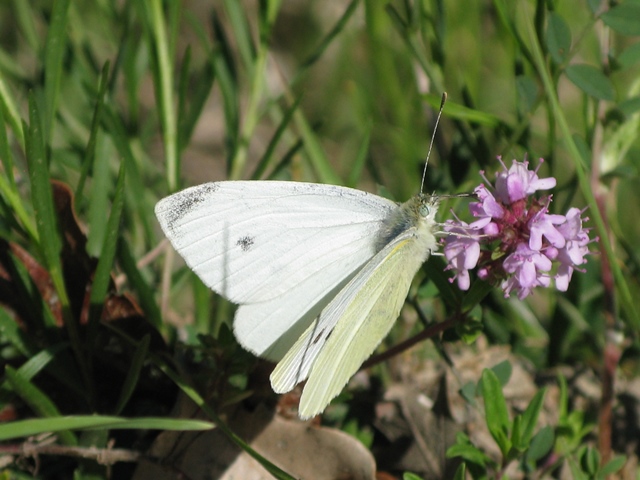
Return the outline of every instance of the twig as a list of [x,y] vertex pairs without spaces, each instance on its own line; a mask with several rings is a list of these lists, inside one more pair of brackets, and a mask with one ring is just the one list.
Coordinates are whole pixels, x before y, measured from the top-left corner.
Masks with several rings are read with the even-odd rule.
[[135,462],[139,461],[143,454],[134,450],[88,447],[75,447],[52,444],[37,444],[26,442],[21,444],[7,445],[0,445],[0,454],[10,454],[36,458],[41,455],[52,455],[83,458],[95,460],[98,464],[109,466],[119,462]]

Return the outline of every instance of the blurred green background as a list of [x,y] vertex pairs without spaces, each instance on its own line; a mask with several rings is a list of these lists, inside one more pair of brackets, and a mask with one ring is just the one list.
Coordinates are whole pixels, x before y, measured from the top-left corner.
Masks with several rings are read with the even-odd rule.
[[[468,193],[482,180],[477,172],[484,169],[489,177],[501,167],[495,158],[544,161],[540,175],[558,178],[551,210],[564,214],[570,206],[586,207],[593,235],[609,242],[593,243],[585,273],[576,272],[568,292],[540,291],[524,301],[505,300],[498,289],[475,303],[447,283],[440,258],[427,267],[411,296],[432,322],[443,321],[464,306],[471,311],[470,338],[482,331],[490,343],[507,344],[540,370],[568,364],[602,370],[604,348],[611,343],[620,354],[624,375],[636,378],[640,249],[639,111],[640,107],[640,3],[627,0],[616,9],[596,1],[452,1],[448,0],[276,1],[32,1],[0,2],[0,111],[5,127],[0,135],[0,236],[3,259],[0,272],[6,295],[0,294],[1,362],[17,370],[46,349],[61,348],[24,381],[39,387],[36,395],[5,382],[3,402],[19,412],[12,419],[62,414],[168,414],[172,400],[153,398],[162,382],[144,387],[144,359],[132,370],[135,349],[120,355],[117,374],[98,387],[100,366],[113,333],[103,307],[127,291],[138,309],[134,321],[146,325],[135,334],[130,323],[118,327],[138,340],[149,334],[155,354],[212,360],[212,380],[201,380],[214,398],[230,401],[241,397],[256,361],[248,354],[235,357],[239,350],[228,333],[234,306],[215,297],[178,261],[155,250],[163,238],[152,211],[157,200],[185,186],[222,179],[279,179],[348,185],[402,201],[419,191],[422,171],[442,92],[449,93],[428,169],[425,192]],[[72,192],[78,224],[87,237],[86,248],[66,252],[70,228],[55,215],[48,178],[64,181]],[[412,310],[386,343],[393,344],[422,329]],[[453,211],[465,220],[468,200],[454,199],[440,209],[441,222]],[[51,277],[39,281],[14,246],[22,247]],[[431,345],[421,344],[417,356],[432,356]],[[64,386],[52,371],[71,372]],[[44,397],[54,405],[53,411],[37,407]],[[457,341],[461,332],[449,332],[448,340]],[[219,390],[238,375],[245,379]],[[87,280],[74,285],[70,276]],[[106,387],[113,395],[100,397]]]

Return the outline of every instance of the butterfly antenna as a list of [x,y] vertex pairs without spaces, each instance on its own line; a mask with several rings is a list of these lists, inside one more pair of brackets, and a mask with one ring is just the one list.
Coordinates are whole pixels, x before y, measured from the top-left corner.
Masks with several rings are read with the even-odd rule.
[[440,106],[438,114],[436,120],[429,147],[425,162],[421,183],[421,187],[420,192],[423,193],[424,186],[426,175],[427,168],[434,141],[438,126],[445,103],[447,99],[447,93],[443,92]]

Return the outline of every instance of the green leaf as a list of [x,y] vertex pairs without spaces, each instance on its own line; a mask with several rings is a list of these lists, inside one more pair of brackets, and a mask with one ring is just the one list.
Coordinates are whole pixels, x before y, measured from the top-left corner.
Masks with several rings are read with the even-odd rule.
[[569,27],[561,16],[552,11],[549,15],[546,36],[546,42],[547,48],[551,56],[555,63],[560,64],[564,62],[568,57],[571,47],[571,33]]
[[533,436],[533,434],[538,418],[544,402],[544,397],[546,393],[546,388],[539,389],[530,402],[522,416],[522,441],[523,447],[527,446]]
[[29,97],[29,115],[28,138],[26,145],[27,162],[31,184],[31,194],[40,244],[48,269],[60,269],[59,257],[61,245],[53,201],[53,196],[49,176],[49,168],[45,153],[41,124],[41,118],[35,96],[30,92]]
[[569,467],[571,472],[571,476],[572,480],[590,480],[593,478],[583,472],[583,470],[576,462],[573,458],[569,458],[568,461]]
[[320,182],[330,184],[343,184],[342,180],[333,168],[325,152],[322,147],[317,135],[309,124],[304,114],[298,108],[293,114],[294,121],[298,128],[301,136],[304,142],[304,149],[311,164]]
[[[9,366],[5,366],[5,375],[7,380],[15,392],[23,401],[29,405],[32,410],[41,416],[48,417],[56,417],[60,416],[59,410],[50,398],[40,389],[33,384],[22,374]],[[66,445],[77,445],[77,439],[75,435],[68,431],[60,431],[59,435],[62,442]],[[11,425],[19,422],[12,422],[1,426]],[[0,440],[4,439],[0,432]]]
[[92,164],[92,176],[91,187],[88,196],[88,211],[86,215],[87,221],[89,228],[86,246],[86,250],[88,254],[99,259],[101,250],[103,249],[106,236],[108,217],[105,212],[108,212],[111,204],[111,191],[113,184],[112,165],[115,152],[109,138],[104,135],[99,135],[96,141],[96,152]]
[[269,0],[263,3],[264,6],[264,22],[266,22],[266,28],[271,27],[276,20],[279,10],[281,6],[282,0]]
[[225,12],[229,22],[232,32],[232,36],[236,42],[238,51],[246,69],[251,72],[254,63],[256,54],[250,29],[246,10],[244,6],[234,0],[224,0]]
[[[91,312],[89,322],[89,326],[94,329],[93,333],[95,333],[95,327],[99,321],[102,309],[111,280],[111,271],[114,260],[118,242],[120,221],[124,202],[124,192],[125,172],[124,165],[122,162],[120,169],[113,202],[107,225],[102,251],[96,268],[92,285],[90,298]],[[93,335],[89,335],[89,342],[92,342]]]
[[640,62],[640,41],[629,46],[620,53],[616,58],[619,64],[624,68],[628,68]]
[[497,376],[492,370],[484,369],[482,375],[482,391],[485,407],[485,419],[489,430],[492,436],[498,445],[505,457],[511,448],[511,443],[508,439],[508,435],[510,423],[506,402],[502,390],[502,386]]
[[60,87],[60,82],[64,55],[67,44],[67,37],[66,30],[70,0],[56,0],[53,4],[49,29],[47,33],[46,43],[44,51],[44,63],[45,105],[46,113],[43,124],[44,130],[43,137],[48,142],[51,137]]
[[[509,381],[512,371],[512,366],[508,360],[505,360],[491,367],[491,371],[495,374],[499,381],[501,386],[504,387]],[[478,383],[476,395],[483,396],[483,383],[482,378]]]
[[403,480],[422,480],[420,479],[422,478],[417,475],[410,472],[407,472],[403,473]]
[[37,7],[29,2],[24,2],[17,0],[12,1],[12,7],[15,11],[17,19],[16,31],[19,31],[21,36],[24,37],[27,43],[32,50],[36,50],[39,48],[40,40],[40,36],[38,30],[35,25],[38,13],[33,10]]
[[449,281],[449,277],[444,270],[446,266],[443,257],[436,256],[432,256],[422,267],[426,274],[428,279],[436,285],[441,298],[446,304],[452,308],[456,308],[460,305],[462,294],[460,290],[452,285]]
[[64,321],[74,348],[79,352],[79,335],[75,319],[71,318],[68,295],[63,277],[60,255],[62,244],[54,204],[52,189],[49,176],[49,167],[44,148],[40,115],[37,103],[33,94],[29,92],[29,116],[28,137],[26,141],[26,152],[31,188],[31,195],[35,215],[39,246],[45,261],[46,266],[62,307]]
[[[174,87],[173,70],[172,66],[174,53],[169,46],[167,30],[163,7],[161,0],[154,0],[142,3],[147,7],[146,12],[148,16],[150,25],[150,34],[148,39],[151,43],[155,56],[154,68],[152,69],[156,98],[159,107],[163,141],[168,184],[171,191],[175,190],[179,183],[180,160],[178,156],[178,145],[177,122],[172,93]],[[170,18],[177,12],[169,7],[168,14]],[[175,2],[178,6],[181,2]]]
[[22,146],[26,145],[25,137],[25,133],[18,108],[14,99],[8,90],[7,86],[2,77],[0,77],[0,108],[2,108],[6,121],[8,122]]
[[[57,380],[61,388],[67,388],[70,394],[74,395],[78,398],[88,402],[87,396],[88,392],[86,387],[81,380],[81,372],[79,372],[77,363],[74,358],[70,349],[62,347],[68,347],[68,342],[62,342],[48,347],[44,350],[33,357],[19,368],[18,372],[22,373],[25,366],[30,364],[33,358],[39,358],[40,362],[48,361],[46,372]],[[46,357],[53,356],[50,360]]]
[[[478,306],[485,297],[495,289],[490,283],[477,279],[466,293],[461,303],[462,311],[468,312]],[[481,315],[478,315],[478,320],[481,320]]]
[[587,94],[600,100],[611,101],[615,100],[615,93],[612,82],[598,69],[590,65],[582,64],[575,64],[567,67],[565,72],[570,81]]
[[68,342],[63,342],[48,347],[34,355],[21,365],[17,372],[23,379],[29,381],[45,368],[55,357],[57,353],[69,347]]
[[[102,113],[102,118],[104,129],[109,132],[112,141],[122,158],[122,162],[125,166],[128,188],[127,202],[135,211],[140,213],[138,220],[144,223],[149,222],[150,215],[147,215],[148,211],[148,206],[145,202],[145,196],[139,193],[147,190],[146,186],[142,179],[137,163],[137,159],[132,150],[132,146],[129,141],[129,137],[122,120],[118,114],[113,111],[110,104],[105,104]],[[145,225],[145,230],[151,231],[151,227]]]
[[212,423],[200,420],[161,418],[152,417],[128,418],[109,416],[97,416],[69,416],[40,419],[32,419],[0,424],[0,441],[36,435],[49,432],[58,432],[72,430],[95,429],[144,429],[190,431],[198,431],[209,430],[216,427]]
[[622,35],[636,36],[640,35],[640,4],[629,1],[620,4],[612,8],[601,16],[602,21],[608,26]]
[[75,190],[75,206],[81,204],[84,191],[84,187],[86,179],[93,166],[93,162],[96,155],[96,148],[99,128],[101,121],[101,116],[105,100],[105,96],[109,78],[109,62],[107,61],[104,65],[101,72],[92,119],[89,137],[85,151],[83,156],[81,174]]
[[[49,328],[57,328],[57,321],[47,303],[43,298],[33,281],[32,277],[21,259],[20,259],[12,252],[5,257],[7,261],[7,266],[12,272],[14,284],[16,288],[16,299],[23,304],[25,311],[25,315],[32,319],[35,330],[40,331]],[[36,344],[34,340],[32,354],[37,351]],[[21,338],[26,339],[27,335],[23,333]]]
[[477,388],[475,383],[469,380],[459,391],[460,395],[471,405],[475,405],[475,396]]
[[625,100],[619,103],[617,107],[620,112],[628,119],[633,115],[639,111],[640,111],[640,97],[634,97]]
[[132,289],[136,293],[142,309],[146,317],[155,328],[160,329],[162,324],[162,316],[157,302],[155,298],[155,291],[143,276],[131,252],[129,244],[125,238],[121,236],[118,242],[118,263],[126,275],[128,282]]
[[466,478],[466,465],[464,462],[459,465],[454,475],[453,480],[465,480]]
[[212,291],[195,275],[190,271],[185,273],[191,286],[191,292],[193,297],[194,313],[194,325],[197,330],[210,333],[216,338],[218,337],[219,327],[226,324],[233,315],[232,305],[224,299],[220,299],[216,304],[215,316],[212,320],[211,305],[211,301]]
[[293,103],[286,110],[283,115],[275,132],[269,142],[251,177],[253,179],[257,180],[262,179],[273,158],[274,151],[290,123],[294,113],[297,109],[302,98],[302,93],[295,98]]
[[599,469],[600,465],[600,457],[599,453],[595,448],[587,447],[584,451],[584,453],[581,457],[581,464],[583,471],[592,476],[596,474]]
[[535,462],[544,457],[550,451],[554,444],[554,434],[553,429],[549,426],[545,426],[538,431],[532,438],[525,455],[527,461]]
[[[233,61],[234,57],[228,50],[230,41],[225,35],[225,30],[216,14],[212,18],[214,40],[217,47],[211,53],[211,63],[213,67],[215,77],[218,83],[223,101],[223,105],[225,125],[225,133],[227,138],[227,142],[231,145],[236,145],[239,132],[239,121],[240,113],[238,85],[235,75],[237,68]],[[200,22],[191,22],[195,26],[194,30],[201,40],[201,42],[205,47],[205,51],[211,51],[209,44],[209,33],[203,29]]]
[[578,134],[571,135],[574,143],[580,155],[582,162],[585,167],[591,163],[591,152],[590,147],[582,136]]
[[37,231],[31,214],[28,210],[17,186],[14,175],[14,157],[5,126],[5,116],[2,98],[0,98],[0,157],[1,165],[4,170],[0,176],[0,197],[10,205],[11,215],[17,217],[17,221],[21,222],[32,242],[37,242]]
[[500,384],[503,388],[509,381],[512,373],[512,364],[507,360],[505,360],[491,367],[491,370],[496,376],[500,382]]
[[469,462],[485,467],[490,461],[489,457],[476,447],[470,444],[468,445],[461,445],[455,444],[447,449],[446,456],[448,458],[460,457]]
[[7,178],[8,187],[14,190],[16,189],[16,185],[14,175],[14,163],[7,136],[7,130],[5,126],[4,110],[0,101],[0,159],[3,169],[4,167],[3,175]]
[[317,61],[336,38],[344,29],[350,19],[357,10],[359,0],[352,0],[339,18],[337,22],[323,38],[302,63],[301,69],[297,72],[297,77],[291,84],[295,84],[302,74]]
[[[443,111],[443,116],[454,119],[468,122],[491,128],[496,128],[500,126],[502,122],[498,116],[489,113],[464,106],[451,100],[447,100],[446,106]],[[436,110],[439,109],[442,98],[440,95],[426,94],[422,96],[426,103]]]
[[4,308],[0,308],[0,336],[2,336],[4,342],[9,342],[25,357],[30,356],[33,351],[35,351],[35,346],[31,343],[34,339],[25,334],[25,333],[19,326],[17,321],[9,315]]
[[622,455],[617,455],[608,462],[602,468],[598,473],[598,476],[604,480],[607,476],[615,473],[622,469],[626,462],[626,457]]
[[518,75],[516,78],[516,90],[518,94],[518,98],[520,101],[522,106],[521,111],[527,113],[532,111],[537,101],[539,92],[538,85],[532,77],[527,75]]
[[142,368],[147,357],[150,341],[150,335],[146,334],[141,340],[137,348],[130,367],[124,382],[122,388],[118,401],[114,410],[114,413],[119,414],[123,410],[134,391],[139,379]]
[[593,15],[597,15],[599,12],[601,7],[602,1],[603,0],[587,0],[587,3],[591,12]]
[[455,326],[455,331],[457,335],[459,335],[462,341],[469,345],[473,344],[484,331],[485,326],[480,316],[473,314],[478,312],[483,313],[479,305],[478,308],[473,310],[467,314],[463,322],[458,322]]
[[511,430],[511,437],[510,439],[513,447],[510,453],[510,458],[516,458],[518,454],[523,452],[527,447],[523,447],[522,436],[522,415],[516,415],[512,423]]
[[[214,71],[212,65],[208,62],[197,74],[198,81],[196,83],[195,88],[189,84],[189,78],[186,70],[189,64],[186,60],[191,49],[188,49],[183,63],[180,80],[179,94],[178,125],[178,145],[180,154],[190,141],[197,123],[202,117],[202,113],[206,104],[206,101],[212,89],[215,78]],[[187,104],[187,100],[186,95],[187,91],[191,94]]]
[[367,161],[370,145],[372,127],[370,122],[366,126],[367,129],[357,152],[346,183],[348,187],[356,188],[361,177],[362,173]]

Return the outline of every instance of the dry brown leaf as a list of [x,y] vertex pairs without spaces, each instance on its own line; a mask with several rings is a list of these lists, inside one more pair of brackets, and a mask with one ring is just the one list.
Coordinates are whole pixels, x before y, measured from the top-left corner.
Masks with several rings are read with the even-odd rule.
[[[345,433],[332,428],[311,426],[308,422],[285,419],[279,416],[274,416],[264,407],[259,406],[252,414],[239,407],[228,421],[230,428],[249,443],[251,447],[274,464],[297,478],[320,480],[375,480],[376,467],[372,454],[356,439]],[[258,462],[237,447],[219,430],[203,433],[187,433],[165,432],[159,436],[149,454],[159,460],[163,465],[141,464],[135,474],[134,480],[174,480],[176,472],[180,472],[192,480],[207,479],[269,479],[273,478]]]

